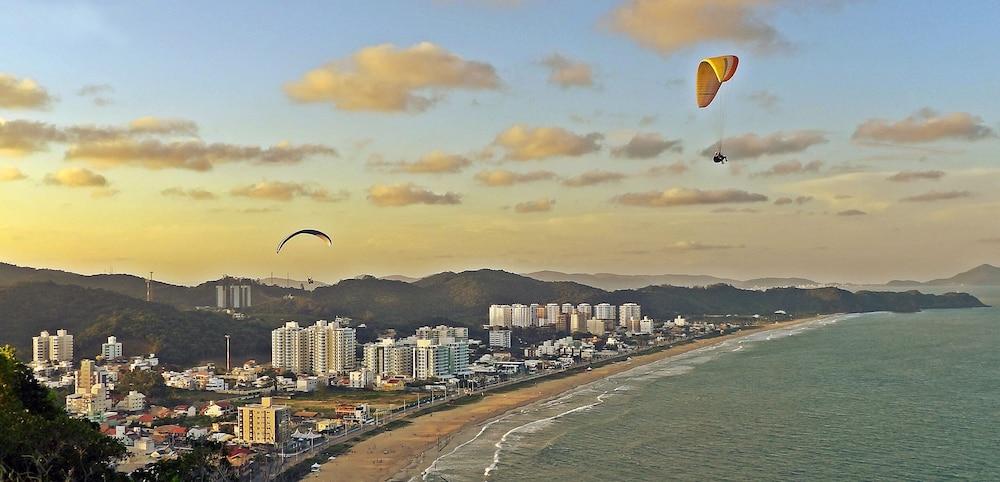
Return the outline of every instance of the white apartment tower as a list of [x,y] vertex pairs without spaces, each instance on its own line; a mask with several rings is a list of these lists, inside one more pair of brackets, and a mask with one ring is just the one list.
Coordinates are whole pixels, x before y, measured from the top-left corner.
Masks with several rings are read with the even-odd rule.
[[585,320],[588,320],[594,316],[594,309],[590,304],[586,303],[580,303],[576,308],[579,313],[583,316]]
[[321,320],[312,326],[301,328],[296,321],[288,322],[282,327],[272,331],[272,364],[274,368],[289,370],[295,373],[311,373],[319,375],[348,372],[356,366],[356,333],[353,328],[341,327],[339,322],[329,322]]
[[57,364],[61,362],[70,362],[73,358],[73,335],[69,335],[67,330],[61,329],[54,335],[50,335],[49,331],[42,331],[40,335],[32,338],[33,352],[33,364],[38,365],[49,363]]
[[607,303],[600,303],[594,307],[593,317],[602,320],[614,320],[618,318],[617,313],[616,307]]
[[102,344],[101,354],[103,358],[107,360],[112,359],[121,358],[123,355],[123,347],[122,343],[118,342],[115,336],[109,336],[106,343]]
[[415,333],[416,339],[427,339],[432,340],[435,344],[439,343],[443,339],[453,339],[456,341],[462,341],[467,342],[469,338],[468,328],[462,327],[451,327],[440,325],[433,328],[427,326],[418,328]]
[[450,378],[456,375],[468,373],[469,357],[469,350],[468,343],[449,340],[442,340],[442,344],[435,344],[430,340],[417,340],[413,353],[413,379],[424,380],[432,378]]
[[545,307],[545,324],[549,325],[557,323],[559,319],[559,316],[561,313],[560,305],[553,303],[548,303]]
[[216,286],[217,303],[216,304],[218,308],[230,309],[244,308],[252,306],[252,292],[251,285],[226,285],[220,284]]
[[629,321],[638,321],[642,319],[640,305],[633,303],[627,303],[619,306],[619,324],[622,326],[628,326]]
[[390,376],[397,375],[411,377],[413,373],[413,344],[398,342],[390,338],[385,338],[376,343],[369,343],[364,345],[363,367],[379,375],[386,375]]
[[507,327],[511,326],[512,318],[512,309],[511,305],[491,305],[489,309],[489,325],[494,326]]
[[537,326],[537,312],[532,306],[520,304],[515,304],[511,306],[512,310],[511,326],[524,327]]

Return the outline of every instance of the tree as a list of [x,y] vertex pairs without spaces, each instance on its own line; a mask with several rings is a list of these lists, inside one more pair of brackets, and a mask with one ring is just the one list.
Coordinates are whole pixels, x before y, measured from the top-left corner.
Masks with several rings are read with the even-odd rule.
[[37,382],[28,367],[16,359],[13,348],[6,346],[0,348],[0,448],[0,480],[21,481],[54,480],[126,480],[125,476],[114,471],[113,464],[125,457],[126,450],[123,444],[100,433],[96,425],[88,421],[69,417],[52,399],[49,391]]
[[144,482],[186,482],[190,481],[207,482],[221,482],[238,480],[237,470],[231,465],[226,457],[225,448],[221,443],[201,441],[192,444],[192,450],[184,453],[175,459],[163,460],[149,467],[135,471],[132,475],[132,480]]

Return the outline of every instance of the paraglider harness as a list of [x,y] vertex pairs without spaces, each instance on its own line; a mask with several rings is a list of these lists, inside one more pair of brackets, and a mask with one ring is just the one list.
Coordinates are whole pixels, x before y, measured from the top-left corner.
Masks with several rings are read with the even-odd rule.
[[716,163],[724,163],[727,161],[727,157],[721,153],[721,151],[717,152],[712,160]]

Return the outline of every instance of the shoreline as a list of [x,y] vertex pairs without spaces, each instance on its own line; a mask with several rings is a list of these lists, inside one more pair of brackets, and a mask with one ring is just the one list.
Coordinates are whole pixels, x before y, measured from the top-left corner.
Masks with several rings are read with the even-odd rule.
[[831,315],[823,315],[780,322],[731,334],[699,340],[650,353],[632,356],[632,360],[606,364],[589,371],[581,371],[551,379],[542,379],[526,385],[488,394],[480,400],[463,403],[449,409],[436,411],[406,419],[410,423],[405,426],[379,434],[356,443],[348,452],[331,461],[325,462],[319,472],[309,474],[302,480],[370,481],[392,480],[396,481],[419,480],[423,472],[441,456],[477,436],[484,426],[512,411],[520,409],[530,404],[555,399],[573,389],[615,374],[705,347],[767,331],[786,328]]

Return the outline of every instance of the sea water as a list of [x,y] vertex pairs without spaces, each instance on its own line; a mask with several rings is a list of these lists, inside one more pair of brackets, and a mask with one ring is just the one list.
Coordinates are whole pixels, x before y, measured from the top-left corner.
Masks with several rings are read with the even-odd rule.
[[[929,480],[952,479],[1000,480],[1000,308],[930,310],[914,314],[879,313],[825,317],[786,329],[761,332],[652,363],[588,384],[550,401],[529,405],[483,425],[473,440],[433,454],[437,459],[423,478],[430,481],[543,481],[776,480]],[[986,303],[998,304],[1000,299],[984,297]]]

